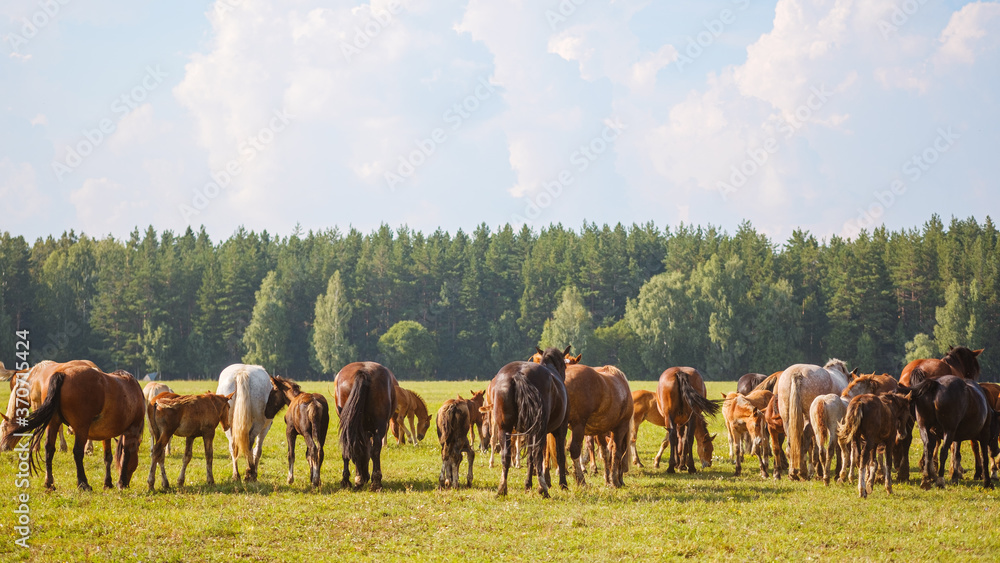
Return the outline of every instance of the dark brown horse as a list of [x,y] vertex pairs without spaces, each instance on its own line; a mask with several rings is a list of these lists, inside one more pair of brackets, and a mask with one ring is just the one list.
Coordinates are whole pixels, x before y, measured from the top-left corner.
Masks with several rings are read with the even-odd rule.
[[151,465],[147,483],[150,491],[154,490],[156,467],[160,468],[162,488],[169,489],[169,484],[165,470],[165,449],[174,435],[186,438],[186,446],[177,485],[184,486],[186,469],[193,456],[193,441],[200,436],[203,440],[205,454],[207,481],[209,485],[214,484],[213,467],[213,442],[217,426],[222,425],[224,430],[229,430],[231,417],[229,401],[234,394],[220,395],[209,393],[183,396],[170,392],[162,392],[153,397],[147,408],[147,413],[150,429],[154,442],[151,453]]
[[286,397],[289,406],[284,418],[286,426],[286,439],[288,450],[288,471],[287,482],[290,486],[294,481],[295,444],[297,436],[301,435],[306,443],[306,456],[310,469],[310,481],[313,487],[319,488],[321,484],[321,467],[324,460],[324,449],[329,423],[329,411],[327,399],[320,393],[304,393],[298,384],[288,379],[273,375],[272,384]]
[[880,395],[864,394],[855,396],[848,405],[844,419],[838,429],[838,440],[845,450],[850,449],[851,457],[859,461],[859,478],[858,489],[860,498],[866,498],[871,491],[876,474],[877,464],[877,455],[885,455],[884,474],[886,492],[892,494],[891,472],[894,440],[897,434],[909,416],[909,399],[893,392]]
[[[951,444],[969,439],[977,442],[974,452],[994,456],[998,453],[996,438],[997,417],[984,392],[976,382],[950,375],[943,376],[936,379],[923,378],[919,368],[912,371],[911,379],[916,385],[910,388],[910,396],[924,448],[922,464],[923,475],[922,488],[929,489],[934,485],[943,488],[944,484],[943,477],[936,473],[933,456],[940,440],[940,460],[937,467],[944,469]],[[992,488],[990,471],[985,470],[981,472],[984,488]],[[984,455],[977,455],[976,465],[980,468],[985,467]]]
[[739,378],[737,382],[737,390],[736,392],[745,396],[747,395],[768,378],[767,374],[755,373],[746,373]]
[[[964,346],[949,347],[948,353],[941,359],[920,359],[912,361],[905,366],[899,379],[899,384],[908,387],[916,384],[911,378],[914,371],[919,370],[922,378],[936,379],[946,375],[950,375],[971,380],[978,380],[980,369],[978,357],[984,349],[972,350]],[[912,431],[915,419],[911,417],[908,427],[903,430],[897,441],[894,459],[898,462],[897,481],[909,481],[909,452],[912,441]],[[958,458],[960,443],[956,448],[953,472],[961,473],[960,462]]]
[[492,381],[486,403],[491,406],[492,427],[501,441],[503,470],[497,495],[506,495],[509,468],[511,463],[511,443],[512,433],[524,435],[528,452],[526,489],[531,490],[534,472],[539,474],[539,492],[544,497],[548,497],[549,484],[544,477],[543,460],[546,448],[548,434],[554,434],[560,486],[567,489],[565,454],[565,443],[567,430],[568,402],[565,381],[566,367],[565,356],[571,348],[562,351],[553,347],[542,352],[541,363],[527,362],[512,362],[501,368]]
[[[382,485],[381,454],[382,442],[388,430],[389,421],[396,409],[396,399],[395,388],[398,384],[392,372],[380,364],[373,362],[356,362],[344,366],[337,375],[334,382],[336,404],[340,418],[339,440],[344,464],[341,486],[347,487],[351,486],[349,464],[353,461],[357,473],[356,482],[360,489],[371,479],[371,491],[380,490]],[[369,475],[369,458],[372,463],[372,471]]]
[[789,467],[788,460],[783,449],[785,438],[784,422],[779,413],[777,396],[772,394],[764,413],[769,435],[771,450],[775,459],[773,476],[776,480],[780,479],[782,470],[787,471]]
[[[139,385],[133,376],[123,371],[107,374],[89,365],[77,363],[59,364],[50,379],[44,399],[39,407],[27,417],[25,424],[14,424],[12,433],[5,437],[3,446],[10,448],[18,441],[18,434],[31,432],[32,449],[38,449],[47,427],[49,431],[45,447],[46,489],[54,488],[52,465],[58,428],[63,422],[75,431],[75,441],[73,451],[77,469],[78,489],[91,491],[84,469],[83,459],[86,442],[90,439],[104,441],[105,488],[113,487],[110,467],[112,459],[111,439],[121,436],[115,456],[116,465],[119,469],[118,488],[127,488],[138,463],[138,452],[145,420],[145,400]],[[29,465],[35,471],[35,456]]]
[[[707,400],[707,391],[702,376],[696,369],[688,367],[671,367],[664,371],[659,378],[656,395],[658,407],[668,425],[668,437],[671,447],[667,473],[674,473],[676,467],[680,464],[686,465],[690,474],[696,472],[693,457],[693,448],[695,435],[694,425],[690,424],[693,413],[706,413],[713,416],[718,413],[721,407],[720,402]],[[679,440],[681,451],[677,452]]]
[[441,446],[442,470],[439,479],[439,488],[459,488],[459,471],[463,452],[468,456],[467,486],[471,488],[473,479],[473,467],[475,455],[468,438],[468,434],[471,429],[470,401],[458,398],[446,401],[438,410],[436,423],[439,442]]

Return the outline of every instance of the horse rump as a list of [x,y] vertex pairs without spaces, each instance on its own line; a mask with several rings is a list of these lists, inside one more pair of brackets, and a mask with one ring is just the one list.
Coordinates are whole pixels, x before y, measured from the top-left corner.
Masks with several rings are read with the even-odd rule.
[[682,397],[693,410],[713,416],[717,415],[721,408],[722,401],[717,401],[710,400],[698,393],[690,383],[688,379],[688,375],[681,371],[677,371],[676,377]]
[[372,381],[372,376],[368,371],[358,370],[351,391],[340,413],[339,443],[344,456],[357,465],[366,465],[370,454],[371,442],[368,438],[364,428],[365,408],[371,391]]
[[41,405],[24,419],[24,424],[15,423],[14,428],[8,438],[11,447],[22,435],[31,432],[30,447],[32,454],[29,458],[29,469],[32,474],[37,473],[37,465],[41,454],[40,447],[48,424],[55,415],[60,414],[60,400],[61,390],[65,377],[64,372],[57,372],[50,378],[46,398]]
[[526,446],[529,459],[536,459],[534,456],[542,452],[546,445],[545,434],[545,420],[543,420],[543,407],[539,390],[529,382],[526,376],[519,371],[512,375],[512,384],[516,397],[516,403],[518,410],[518,432],[532,439]]

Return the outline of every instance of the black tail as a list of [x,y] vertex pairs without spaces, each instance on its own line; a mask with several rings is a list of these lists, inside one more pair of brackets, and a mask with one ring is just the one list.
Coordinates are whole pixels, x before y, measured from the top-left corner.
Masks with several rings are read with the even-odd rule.
[[520,372],[515,372],[512,377],[512,386],[516,396],[516,403],[518,411],[518,431],[529,438],[526,450],[528,450],[529,459],[546,445],[545,436],[545,422],[543,416],[541,396],[537,388],[532,385],[524,374]]
[[371,374],[364,371],[358,371],[354,384],[340,415],[339,441],[343,455],[356,464],[366,464],[370,453],[371,442],[364,429],[365,409],[372,385]]
[[710,400],[700,394],[691,386],[686,373],[678,371],[676,375],[682,399],[695,411],[705,413],[714,416],[718,413],[721,407],[720,402]]
[[919,386],[920,384],[929,379],[928,375],[919,367],[912,370],[910,374],[909,385],[911,388]]
[[46,399],[36,410],[29,414],[24,425],[19,425],[15,427],[14,433],[32,433],[30,450],[34,452],[29,461],[31,473],[36,473],[36,458],[41,457],[40,447],[46,428],[53,417],[60,413],[60,393],[66,375],[62,372],[57,372],[50,378]]

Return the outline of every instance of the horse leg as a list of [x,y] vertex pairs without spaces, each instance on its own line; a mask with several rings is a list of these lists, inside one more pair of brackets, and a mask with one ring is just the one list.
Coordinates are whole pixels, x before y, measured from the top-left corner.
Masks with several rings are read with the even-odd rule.
[[742,472],[742,452],[743,444],[742,435],[733,438],[733,452],[732,452],[734,463],[734,476],[740,476]]
[[912,441],[912,432],[914,424],[913,420],[907,420],[903,427],[901,438],[897,440],[895,458],[898,464],[898,469],[896,477],[896,482],[904,482],[909,481],[909,452]]
[[381,427],[376,429],[375,435],[372,442],[371,459],[372,464],[371,485],[370,490],[374,492],[382,489],[381,452],[382,448],[381,443],[381,437],[386,434],[388,430],[386,421]]
[[289,424],[286,428],[287,456],[288,466],[288,473],[286,481],[288,485],[292,485],[294,481],[294,471],[293,471],[295,455],[295,445],[297,434],[294,424]]
[[[64,431],[62,425],[58,425],[56,432],[58,433],[58,437],[60,444],[60,452],[67,452],[68,448],[67,443],[65,439]],[[49,431],[52,432],[51,428]]]
[[86,444],[88,440],[89,431],[89,427],[85,427],[76,430],[73,451],[76,464],[78,483],[78,489],[85,491],[91,491],[92,489],[87,480],[84,467],[83,460],[85,453]]
[[498,428],[497,433],[499,435],[501,446],[500,458],[502,471],[501,478],[497,493],[498,496],[507,496],[507,488],[508,474],[511,461],[511,436]]
[[213,459],[214,455],[213,442],[215,433],[213,428],[211,431],[207,431],[203,436],[203,443],[205,452],[206,470],[206,483],[209,485],[214,485],[213,466]]
[[631,432],[629,448],[631,455],[631,463],[639,467],[644,467],[639,457],[637,450],[637,430],[634,430]]
[[[185,443],[185,449],[182,461],[182,467],[177,480],[177,486],[181,488],[184,484],[186,475],[186,469],[193,457],[193,445],[196,435],[186,437]],[[166,443],[163,448],[166,449]]]
[[961,480],[964,474],[964,471],[961,465],[961,441],[955,441],[952,445],[952,451],[951,480],[954,482]]
[[954,442],[951,432],[945,432],[939,450],[939,457],[940,459],[937,468],[938,474],[935,483],[939,488],[944,488],[944,483],[943,472],[945,467],[947,467],[947,460],[950,448]]
[[[990,473],[988,470],[988,459],[989,461],[988,445],[989,439],[981,434],[978,443],[981,454],[981,458],[977,455],[977,464],[982,464],[983,482],[984,489],[993,489]],[[973,440],[974,445],[977,441]]]
[[343,454],[343,464],[344,466],[342,475],[341,488],[347,488],[351,486],[350,479],[350,474],[349,465],[350,461],[346,453]]
[[667,439],[669,442],[669,456],[667,473],[675,473],[678,462],[678,430],[672,423],[667,432]]
[[883,455],[884,474],[885,486],[888,494],[892,495],[892,483],[891,474],[893,459],[893,444],[891,440],[885,445]]
[[472,487],[473,477],[473,466],[475,457],[475,453],[474,449],[470,444],[463,449],[467,455],[468,466],[467,471],[467,485],[470,489]]
[[103,442],[105,473],[104,488],[108,489],[114,486],[111,474],[111,466],[113,455],[112,450],[111,439],[102,441]]
[[[532,448],[533,451],[529,451],[529,458],[534,458],[534,462],[528,465],[533,465],[541,470],[543,459],[546,455],[546,447]],[[543,479],[541,473],[539,473],[539,493],[544,498],[549,498],[549,484],[547,479]],[[565,443],[563,443],[562,447],[565,453]],[[562,456],[566,456],[564,452]]]
[[970,442],[975,462],[975,471],[974,475],[973,480],[978,480],[982,478],[982,461],[981,454],[979,450],[979,442],[976,438],[970,441]]
[[684,427],[683,459],[687,466],[687,470],[689,474],[694,474],[696,470],[693,454],[695,437],[694,421],[692,417]]
[[46,476],[44,484],[47,490],[55,490],[52,469],[52,463],[56,449],[56,444],[58,428],[58,423],[54,424],[51,421],[46,435],[45,456]]
[[869,466],[871,462],[871,447],[865,445],[859,456],[861,460],[860,464],[858,489],[860,498],[867,498],[867,493],[868,495],[866,480],[868,476]]
[[407,417],[407,421],[409,426],[410,436],[412,443],[415,447],[418,445],[418,438],[416,432],[416,428],[415,421],[416,415],[411,415]]
[[[663,454],[670,446],[670,430],[665,428],[665,434],[660,447],[654,459],[654,468],[658,468]],[[669,451],[668,453],[668,465],[669,463]]]
[[572,427],[572,438],[569,448],[570,458],[573,463],[575,477],[577,486],[586,486],[585,472],[580,458],[585,429],[585,424],[581,423]]
[[[318,445],[315,441],[311,433],[307,432],[302,434],[304,440],[306,444],[306,453],[307,459],[310,469],[310,481],[313,487],[319,487],[319,458]],[[294,456],[294,451],[290,450],[292,456]],[[291,464],[290,466],[290,476],[291,474]]]
[[923,449],[921,463],[922,480],[921,484],[921,488],[925,490],[929,490],[936,479],[936,475],[934,469],[934,457],[936,442],[935,436],[925,428],[920,428],[921,440],[923,444]]

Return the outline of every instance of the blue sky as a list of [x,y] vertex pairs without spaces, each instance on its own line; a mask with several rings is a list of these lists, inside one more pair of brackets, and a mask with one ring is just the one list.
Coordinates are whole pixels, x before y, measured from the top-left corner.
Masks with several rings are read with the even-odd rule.
[[297,223],[308,229],[407,225],[421,230],[472,228],[476,225],[637,222],[714,224],[732,230],[744,219],[781,242],[798,226],[818,234],[854,236],[861,227],[884,223],[892,228],[920,226],[933,213],[958,217],[996,215],[998,196],[994,154],[999,145],[1000,3],[904,0],[653,1],[523,0],[325,2],[244,0],[115,3],[108,0],[16,1],[0,6],[0,77],[0,200],[5,208],[0,228],[32,238],[68,230],[123,237],[136,226],[178,230],[204,224],[215,238],[224,238],[240,225],[287,235]]

